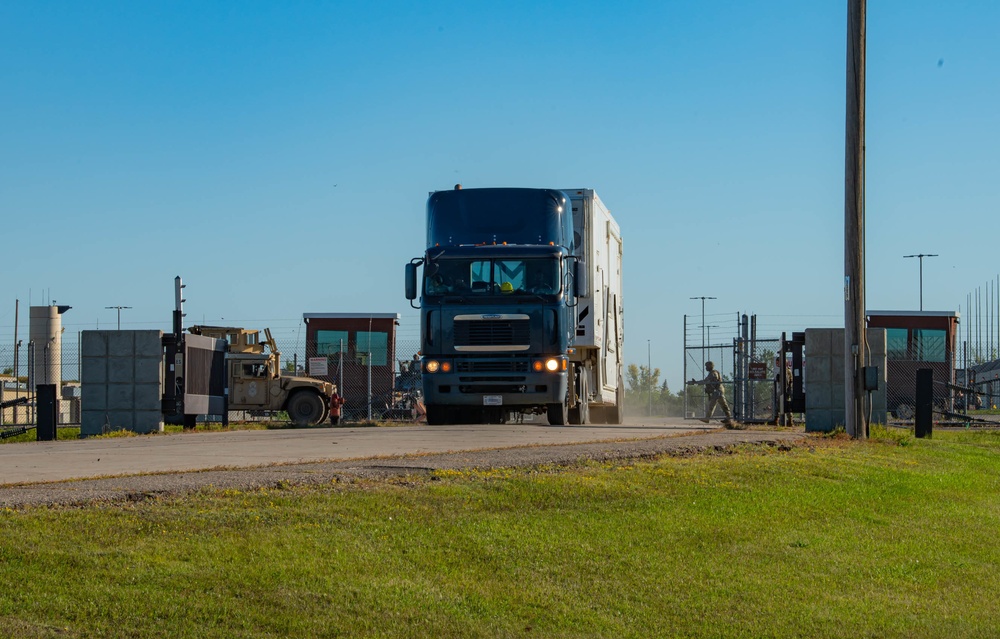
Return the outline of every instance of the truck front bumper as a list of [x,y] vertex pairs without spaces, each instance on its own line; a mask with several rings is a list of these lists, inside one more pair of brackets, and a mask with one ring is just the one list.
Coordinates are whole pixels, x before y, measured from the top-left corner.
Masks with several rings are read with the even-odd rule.
[[429,405],[475,406],[498,406],[521,409],[563,402],[567,395],[568,375],[565,371],[511,375],[450,373],[423,373],[424,402]]

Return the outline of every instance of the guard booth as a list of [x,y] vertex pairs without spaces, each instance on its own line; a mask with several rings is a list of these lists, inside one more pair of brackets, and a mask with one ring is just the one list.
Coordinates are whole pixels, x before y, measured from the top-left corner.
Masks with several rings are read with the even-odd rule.
[[959,313],[952,311],[867,311],[868,328],[884,328],[886,332],[887,366],[886,376],[887,408],[896,418],[907,420],[912,418],[915,405],[915,393],[918,369],[931,369],[933,373],[933,404],[936,411],[953,411],[952,388],[956,381],[955,373],[956,337],[959,324]]
[[400,317],[398,313],[303,313],[303,319],[306,325],[306,356],[309,376],[335,383],[344,402],[344,420],[379,419],[393,406],[396,355],[395,351],[396,331]]

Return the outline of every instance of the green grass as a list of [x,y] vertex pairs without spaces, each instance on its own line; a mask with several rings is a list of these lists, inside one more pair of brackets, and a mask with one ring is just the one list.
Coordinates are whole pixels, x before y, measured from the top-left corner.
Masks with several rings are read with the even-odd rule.
[[873,428],[873,441],[858,443],[840,437],[815,437],[789,450],[756,448],[631,464],[587,464],[568,469],[446,472],[385,482],[244,492],[207,491],[180,499],[71,509],[38,508],[0,513],[0,636],[57,637],[354,637],[618,637],[679,636],[968,637],[995,636],[1000,625],[1000,552],[995,541],[1000,525],[1000,433],[979,431],[937,432],[932,440],[915,440],[904,432]]

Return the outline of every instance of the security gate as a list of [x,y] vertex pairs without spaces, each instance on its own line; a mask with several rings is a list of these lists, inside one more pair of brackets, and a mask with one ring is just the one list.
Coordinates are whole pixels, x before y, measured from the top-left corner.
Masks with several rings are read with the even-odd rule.
[[[735,420],[744,423],[777,423],[780,415],[804,411],[804,396],[802,392],[802,348],[804,344],[804,334],[794,333],[790,341],[783,334],[781,339],[755,339],[756,318],[743,315],[739,327],[741,335],[727,343],[692,345],[687,342],[688,317],[685,317],[685,348],[684,375],[685,381],[684,406],[686,418],[704,418],[707,406],[707,397],[702,384],[698,384],[707,374],[704,362],[711,361],[722,376],[724,393]],[[716,409],[714,417],[723,417],[721,410]]]

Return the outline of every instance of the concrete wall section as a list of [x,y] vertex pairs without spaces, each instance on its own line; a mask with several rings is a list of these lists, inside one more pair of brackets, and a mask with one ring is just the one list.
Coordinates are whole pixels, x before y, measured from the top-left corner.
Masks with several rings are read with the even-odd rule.
[[162,332],[157,330],[120,331],[116,330],[95,330],[82,332],[82,398],[81,435],[88,436],[123,429],[139,433],[159,432],[163,430],[163,418],[161,410],[161,399],[163,391]]
[[[806,400],[806,431],[828,432],[845,423],[845,394],[844,329],[806,329],[804,364],[804,388]],[[884,329],[867,329],[867,336],[870,353],[870,365],[879,367],[879,389],[871,394],[871,423],[886,423],[886,342]]]

